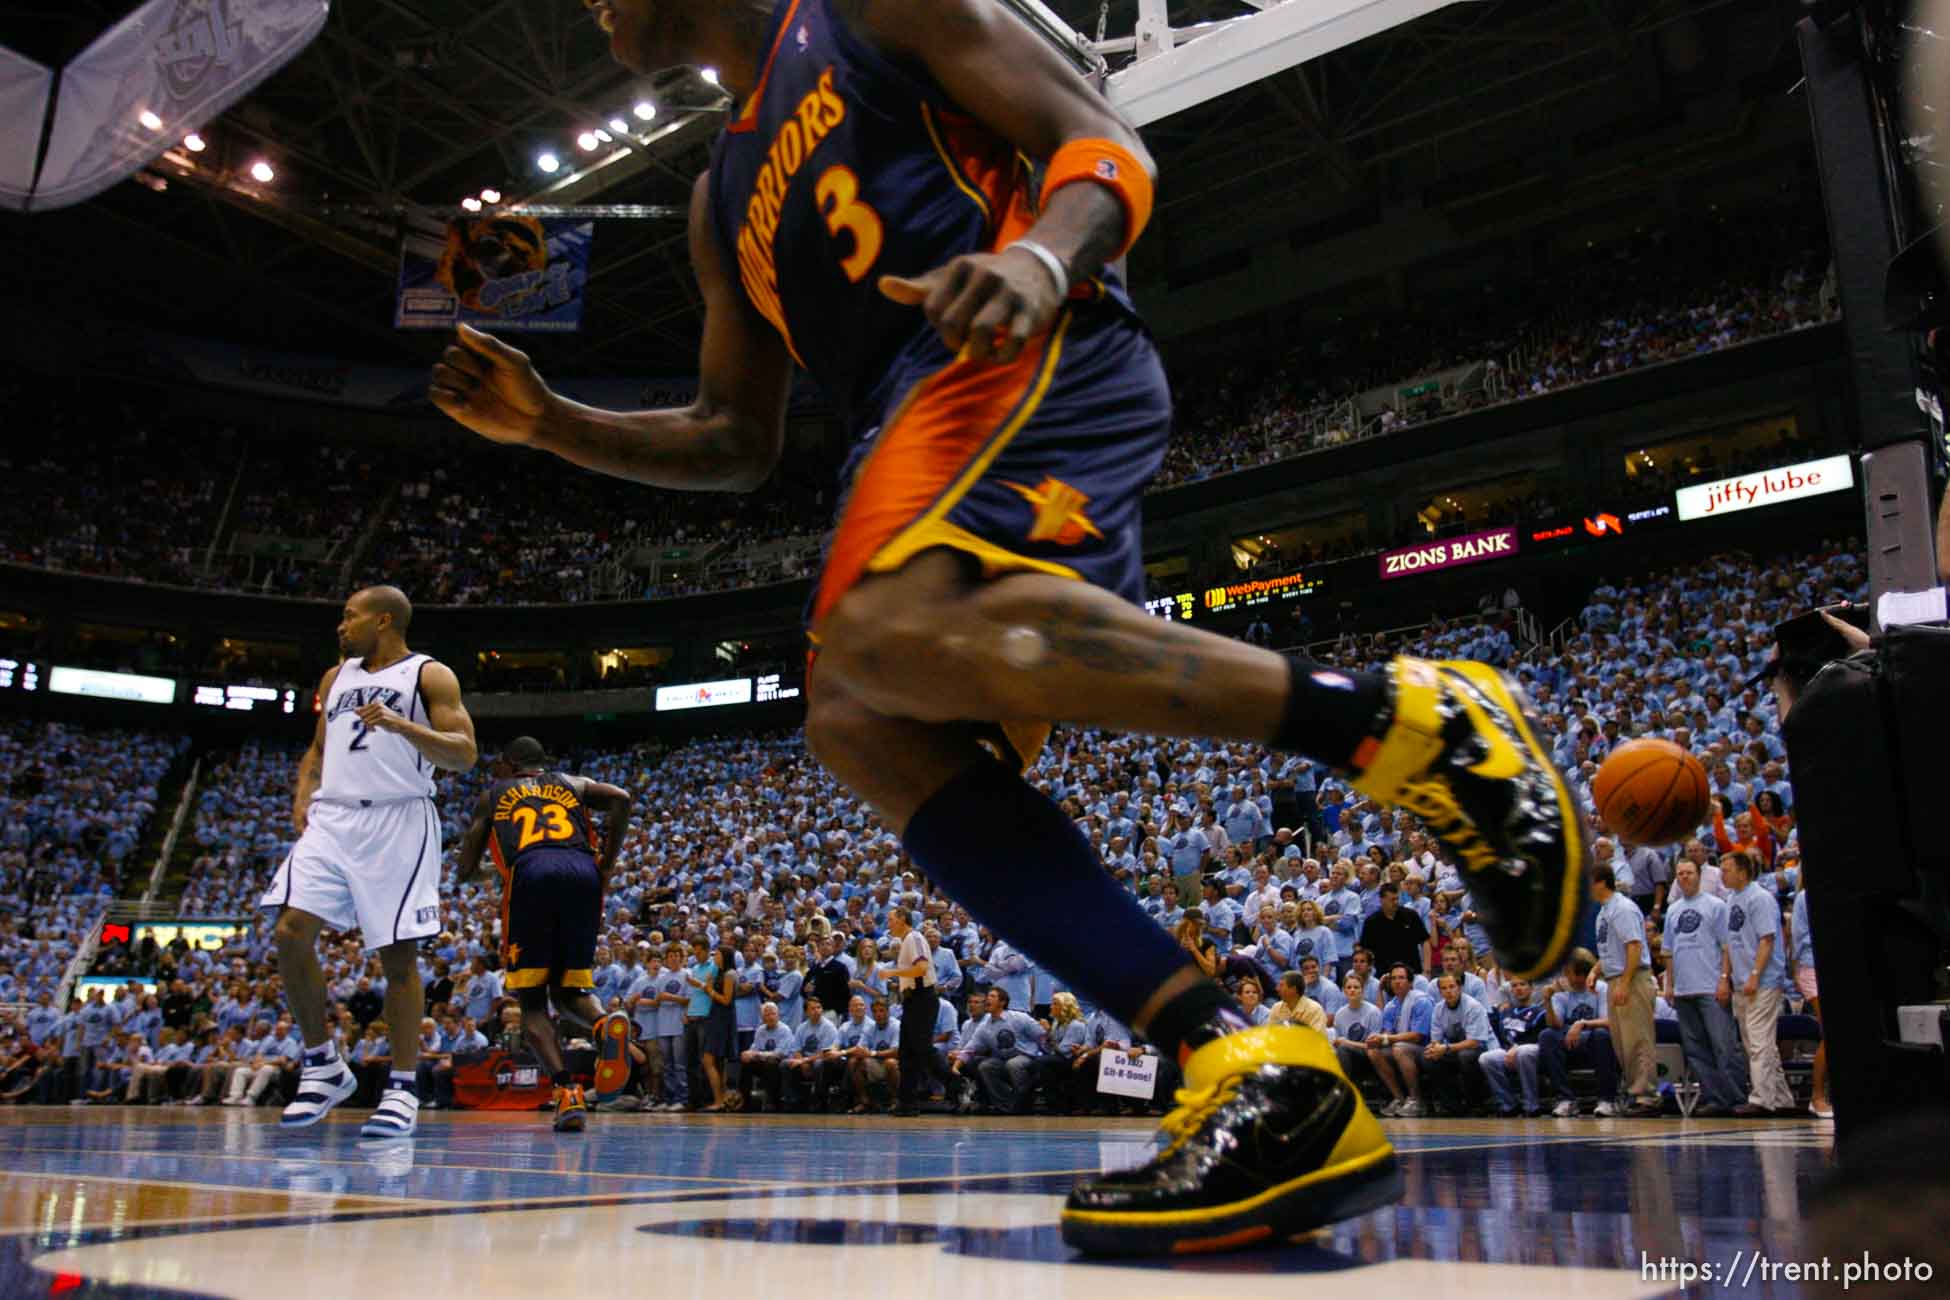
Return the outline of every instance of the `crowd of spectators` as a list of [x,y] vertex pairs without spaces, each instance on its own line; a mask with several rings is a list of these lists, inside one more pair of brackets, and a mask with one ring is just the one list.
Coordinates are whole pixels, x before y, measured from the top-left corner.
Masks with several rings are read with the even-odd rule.
[[[793,476],[781,472],[756,494],[650,492],[618,479],[584,473],[551,458],[479,452],[456,456],[430,473],[421,465],[400,484],[398,499],[355,573],[355,581],[388,581],[413,593],[416,600],[432,604],[554,603],[643,598],[739,585],[728,571],[705,574],[697,561],[722,548],[734,551],[816,533],[823,527],[817,492],[804,491]],[[647,576],[655,559],[660,581]]]
[[138,866],[135,853],[155,815],[158,786],[188,740],[159,734],[16,721],[0,723],[0,1005],[54,994],[85,933],[129,871]]
[[[1271,365],[1262,356],[1219,371],[1185,375],[1176,383],[1179,423],[1153,490],[1249,468],[1358,439],[1389,434],[1441,417],[1542,395],[1645,366],[1715,351],[1732,345],[1839,318],[1839,302],[1824,279],[1827,257],[1817,233],[1730,223],[1680,239],[1656,231],[1593,261],[1451,310],[1369,326],[1348,336],[1305,340]],[[1358,394],[1392,386],[1423,387],[1411,381],[1478,362],[1483,370],[1465,384],[1436,385],[1412,398],[1397,396],[1381,409],[1363,412],[1353,404]]]
[[0,899],[16,917],[63,896],[113,896],[155,810],[158,788],[174,757],[187,747],[187,738],[47,723],[0,722]]
[[[866,1109],[892,1102],[898,1072],[888,913],[902,906],[921,919],[945,1000],[930,1087],[942,1105],[1005,1111],[1143,1107],[1096,1091],[1093,1058],[1102,1051],[1143,1054],[1143,1041],[930,890],[887,829],[811,760],[798,733],[697,742],[675,751],[564,754],[559,765],[632,790],[637,817],[606,890],[596,996],[634,1020],[643,1053],[626,1107]],[[1059,732],[1030,775],[1073,816],[1114,874],[1207,970],[1229,982],[1251,1015],[1321,1026],[1390,1114],[1419,1115],[1431,1108],[1577,1113],[1588,1101],[1565,1081],[1580,1063],[1596,1072],[1598,1114],[1621,1113],[1611,1091],[1623,1079],[1642,1108],[1628,1046],[1611,1043],[1602,982],[1616,942],[1601,925],[1561,979],[1537,987],[1502,978],[1458,870],[1410,813],[1374,807],[1320,765],[1249,746],[1066,730]],[[1775,917],[1774,1002],[1735,988],[1732,1005],[1781,1007],[1788,970],[1812,972],[1805,921],[1795,924],[1799,847],[1773,699],[1738,687],[1766,658],[1769,629],[1789,612],[1862,595],[1865,565],[1853,550],[1829,548],[1765,564],[1734,554],[1595,589],[1567,640],[1525,646],[1497,618],[1438,622],[1396,643],[1350,642],[1324,660],[1371,668],[1393,653],[1487,658],[1523,682],[1587,813],[1597,764],[1626,738],[1664,736],[1701,757],[1716,795],[1714,814],[1687,841],[1659,850],[1596,842],[1593,857],[1639,911],[1662,1020],[1695,991],[1674,987],[1661,926],[1682,904],[1678,883]],[[1,1093],[33,1099],[275,1100],[292,1060],[265,923],[256,919],[217,950],[157,952],[143,974],[161,980],[155,1007],[134,991],[99,1010],[43,1006],[0,1033]],[[251,746],[211,766],[198,800],[186,911],[246,915],[288,846],[293,751]],[[450,878],[443,889],[443,932],[424,947],[431,1099],[439,1105],[442,1065],[487,1043],[519,1046],[519,1012],[500,981],[500,883]],[[330,935],[324,948],[331,1021],[348,1055],[378,1081],[394,1028],[380,1020],[384,972],[353,936]],[[712,1075],[686,1054],[684,1021],[724,946],[735,965],[737,1057]],[[1780,1063],[1749,1036],[1731,1104],[1781,1110]],[[441,777],[440,803],[448,846],[456,845],[486,770]],[[1170,1095],[1173,1063],[1159,1062],[1157,1100]],[[129,745],[98,749],[91,761],[118,762]],[[141,799],[118,793],[104,802],[139,809]]]
[[[45,436],[0,451],[1,557],[21,563],[142,580],[328,598],[369,580],[397,583],[423,604],[553,603],[677,596],[807,576],[814,568],[833,502],[828,467],[793,462],[755,495],[653,492],[556,462],[447,439],[409,447],[252,438],[158,413],[143,393],[66,391],[33,404]],[[1727,221],[1675,237],[1656,231],[1473,302],[1450,303],[1222,368],[1203,367],[1175,378],[1179,425],[1154,489],[1219,475],[1493,403],[1520,399],[1835,318],[1820,236],[1794,225]],[[1430,389],[1363,415],[1351,398],[1387,385]],[[1362,552],[1389,539],[1352,536],[1315,547],[1314,561]],[[1416,385],[1416,379],[1474,363],[1475,376],[1460,385]],[[17,376],[0,384],[18,406],[43,387]]]

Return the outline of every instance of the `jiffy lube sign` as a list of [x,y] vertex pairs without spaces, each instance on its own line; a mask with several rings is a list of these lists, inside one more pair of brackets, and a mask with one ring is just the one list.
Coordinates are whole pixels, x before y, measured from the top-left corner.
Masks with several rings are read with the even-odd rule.
[[1501,528],[1382,553],[1380,557],[1380,577],[1385,580],[1491,560],[1513,557],[1518,550],[1518,537],[1515,528]]
[[1854,485],[1851,456],[1844,454],[1681,488],[1675,493],[1678,516],[1683,521],[1720,516],[1821,494],[1846,490]]

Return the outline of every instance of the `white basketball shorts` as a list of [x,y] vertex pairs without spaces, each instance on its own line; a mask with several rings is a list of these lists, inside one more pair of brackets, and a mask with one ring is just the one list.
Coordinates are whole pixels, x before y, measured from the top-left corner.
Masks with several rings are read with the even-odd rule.
[[368,950],[427,937],[440,932],[439,903],[441,828],[433,800],[421,798],[369,804],[316,801],[311,805],[307,827],[260,900],[261,908],[295,908],[319,917],[333,930],[359,929]]

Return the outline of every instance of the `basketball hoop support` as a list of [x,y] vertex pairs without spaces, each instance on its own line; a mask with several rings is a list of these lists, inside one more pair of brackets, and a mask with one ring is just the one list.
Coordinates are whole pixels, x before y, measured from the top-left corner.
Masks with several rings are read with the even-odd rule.
[[1090,42],[1040,0],[1003,0],[1004,5],[1040,34],[1086,76],[1104,70],[1106,54],[1133,54],[1135,61],[1106,77],[1107,96],[1138,126],[1146,125],[1451,5],[1476,0],[1241,0],[1256,13],[1174,29],[1169,22],[1168,0],[1140,0],[1134,35]]

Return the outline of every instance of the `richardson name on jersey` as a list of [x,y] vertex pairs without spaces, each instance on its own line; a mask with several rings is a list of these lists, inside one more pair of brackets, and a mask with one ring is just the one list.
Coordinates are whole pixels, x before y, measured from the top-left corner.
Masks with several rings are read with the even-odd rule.
[[801,100],[793,115],[782,125],[768,147],[764,163],[759,169],[736,244],[742,282],[757,309],[788,338],[779,292],[774,243],[787,187],[822,140],[846,118],[846,104],[834,89],[834,69],[829,67],[820,75],[816,88]]
[[327,722],[335,720],[345,713],[359,710],[372,703],[380,703],[397,712],[402,712],[403,692],[395,688],[376,686],[361,686],[347,689],[336,695],[327,716]]
[[578,801],[574,792],[564,786],[552,782],[547,784],[533,783],[524,783],[512,786],[499,796],[494,812],[494,818],[505,820],[522,800],[528,798],[539,798],[562,804],[566,808],[578,807]]

